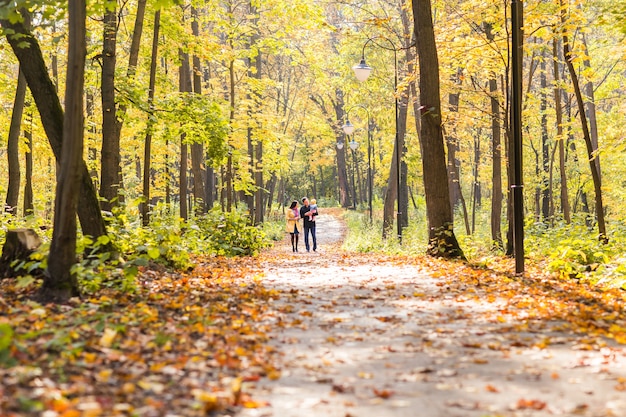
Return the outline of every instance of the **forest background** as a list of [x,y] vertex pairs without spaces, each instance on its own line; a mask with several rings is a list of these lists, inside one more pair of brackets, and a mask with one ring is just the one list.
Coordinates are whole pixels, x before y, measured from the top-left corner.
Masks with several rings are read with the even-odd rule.
[[[484,263],[512,251],[510,181],[511,106],[510,9],[508,2],[432,1],[432,19],[439,61],[428,67],[418,67],[412,4],[403,2],[209,1],[91,1],[87,6],[84,78],[84,160],[107,225],[98,226],[99,220],[81,222],[83,235],[76,253],[87,254],[73,271],[95,288],[110,278],[103,265],[116,263],[121,281],[151,260],[182,268],[189,266],[191,253],[252,254],[266,244],[265,233],[278,237],[285,204],[306,195],[316,197],[321,207],[355,208],[362,214],[349,246],[362,251],[381,249],[422,254],[432,242],[427,221],[421,122],[434,108],[420,100],[417,81],[438,69],[441,104],[440,124],[446,148],[448,203],[454,211],[457,236],[466,257]],[[524,201],[529,256],[548,259],[554,272],[577,278],[591,274],[605,282],[624,285],[621,161],[623,150],[624,5],[599,1],[524,2],[524,50],[522,110]],[[2,222],[5,229],[21,226],[36,228],[45,238],[39,256],[20,265],[29,270],[45,269],[57,182],[52,140],[42,108],[26,85],[17,58],[24,38],[12,36],[20,26],[32,31],[41,51],[42,64],[27,58],[20,63],[23,73],[48,76],[59,98],[66,89],[69,31],[66,2],[30,2],[0,3],[6,39],[1,48],[0,117],[0,152],[9,162],[0,166],[0,193],[7,196]],[[402,245],[389,237],[397,199],[404,233]],[[366,82],[358,82],[350,68],[364,58],[375,71]],[[356,130],[348,136],[342,128],[349,120]],[[120,259],[101,249],[112,243]],[[80,195],[78,210],[90,206]],[[402,150],[398,169],[395,150]]]

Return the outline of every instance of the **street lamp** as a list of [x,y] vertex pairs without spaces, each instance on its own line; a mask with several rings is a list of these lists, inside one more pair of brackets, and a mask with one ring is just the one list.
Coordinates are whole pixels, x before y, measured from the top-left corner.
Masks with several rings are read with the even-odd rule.
[[401,180],[401,155],[399,131],[399,121],[398,110],[399,106],[397,94],[398,81],[397,54],[398,49],[391,40],[382,36],[374,38],[369,38],[362,47],[362,56],[359,64],[353,66],[353,70],[357,79],[362,82],[366,81],[373,70],[365,61],[365,49],[369,43],[377,39],[381,39],[385,40],[391,44],[391,48],[385,47],[375,44],[383,49],[394,51],[394,96],[395,118],[395,148],[397,191],[397,232],[399,243],[402,243],[402,231],[400,194]]
[[348,118],[350,111],[354,108],[361,108],[367,113],[367,129],[368,163],[368,171],[367,175],[368,177],[367,181],[368,191],[368,201],[369,217],[370,225],[373,221],[373,210],[372,206],[373,194],[373,174],[371,157],[372,159],[372,127],[370,114],[367,108],[363,105],[359,104],[351,107],[346,111],[346,123],[342,127],[344,133],[348,135],[353,133],[355,128]]

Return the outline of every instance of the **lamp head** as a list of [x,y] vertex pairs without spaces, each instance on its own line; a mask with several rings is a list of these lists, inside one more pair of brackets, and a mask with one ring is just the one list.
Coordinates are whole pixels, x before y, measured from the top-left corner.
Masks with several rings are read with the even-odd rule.
[[344,145],[344,142],[342,141],[340,141],[336,143],[337,150],[338,149],[343,149]]
[[347,135],[351,135],[354,131],[355,130],[355,126],[347,119],[345,123],[342,127],[343,132]]
[[354,72],[357,79],[362,82],[367,80],[367,79],[370,75],[373,69],[368,65],[367,65],[364,57],[363,57],[360,62],[360,63],[352,67]]
[[359,144],[353,139],[350,143],[349,145],[350,147],[353,151],[357,149]]

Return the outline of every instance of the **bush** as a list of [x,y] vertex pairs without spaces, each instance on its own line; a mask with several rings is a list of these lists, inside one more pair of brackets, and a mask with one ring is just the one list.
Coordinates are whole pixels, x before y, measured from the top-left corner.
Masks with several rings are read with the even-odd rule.
[[207,249],[212,253],[217,255],[230,256],[257,255],[262,248],[271,246],[268,239],[267,239],[263,230],[259,227],[251,226],[247,215],[239,211],[223,212],[218,208],[213,208],[209,213],[197,219],[196,224],[204,240],[208,245]]

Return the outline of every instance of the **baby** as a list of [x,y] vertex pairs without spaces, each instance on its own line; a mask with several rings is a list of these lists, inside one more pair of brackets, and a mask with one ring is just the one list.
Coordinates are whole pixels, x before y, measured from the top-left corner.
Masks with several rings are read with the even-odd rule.
[[310,212],[314,214],[310,216],[310,221],[315,221],[315,214],[317,214],[317,209],[318,207],[315,199],[314,198],[310,200]]

